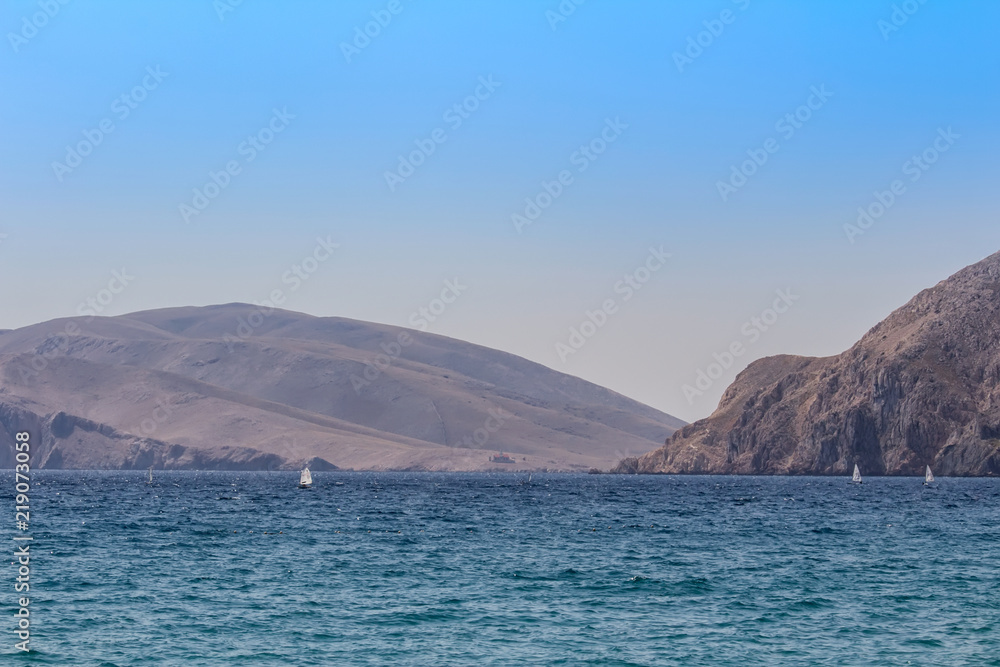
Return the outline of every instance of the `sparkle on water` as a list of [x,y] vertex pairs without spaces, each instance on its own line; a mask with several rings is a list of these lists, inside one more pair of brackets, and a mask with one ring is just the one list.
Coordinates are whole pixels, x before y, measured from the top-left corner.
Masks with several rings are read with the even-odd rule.
[[[76,665],[690,665],[1000,664],[1000,521],[1000,480],[942,479],[928,488],[920,478],[866,478],[864,485],[851,485],[848,478],[630,477],[518,474],[317,473],[312,490],[297,490],[298,473],[156,472],[150,485],[144,472],[34,472],[32,476],[31,664]],[[13,623],[0,651],[13,655]],[[11,611],[17,605],[11,582],[4,604]],[[4,472],[4,483],[13,488],[13,472]]]

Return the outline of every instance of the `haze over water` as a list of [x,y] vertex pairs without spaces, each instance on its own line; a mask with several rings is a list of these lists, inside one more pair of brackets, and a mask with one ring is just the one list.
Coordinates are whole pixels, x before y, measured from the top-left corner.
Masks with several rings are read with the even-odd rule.
[[870,478],[860,487],[839,478],[808,478],[540,475],[437,474],[316,473],[313,490],[297,490],[297,473],[156,472],[151,486],[140,472],[38,471],[33,479],[32,664],[85,665],[183,664],[188,665],[515,665],[1000,664],[1000,605],[997,601],[1000,482],[994,479],[943,479],[928,489],[916,478]]

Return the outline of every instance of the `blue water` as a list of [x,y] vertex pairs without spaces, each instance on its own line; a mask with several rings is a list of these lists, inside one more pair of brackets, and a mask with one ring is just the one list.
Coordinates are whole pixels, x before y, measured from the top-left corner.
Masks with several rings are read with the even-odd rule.
[[[37,652],[14,658],[12,622],[0,637],[0,663],[80,665],[1000,665],[1000,479],[943,479],[928,489],[916,478],[869,479],[860,488],[838,478],[637,477],[570,475],[523,475],[315,473],[316,488],[298,491],[294,473],[157,472],[151,487],[140,472],[43,472],[34,473],[32,497],[32,646]],[[13,614],[15,566],[8,567],[2,605]],[[8,539],[14,536],[12,507],[1,513]],[[1,483],[12,489],[12,473],[4,472]]]

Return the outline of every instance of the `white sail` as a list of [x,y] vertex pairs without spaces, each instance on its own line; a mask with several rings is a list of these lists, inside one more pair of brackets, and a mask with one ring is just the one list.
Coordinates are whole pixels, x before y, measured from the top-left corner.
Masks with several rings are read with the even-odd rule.
[[852,482],[860,483],[862,481],[859,469],[856,463],[853,474]]
[[306,468],[300,473],[300,485],[312,485],[312,478],[310,470]]
[[935,481],[934,476],[929,466],[926,466],[925,479],[925,483],[931,483]]
[[148,482],[151,483],[153,482],[153,478],[152,471],[153,470],[152,465],[149,469],[149,473]]

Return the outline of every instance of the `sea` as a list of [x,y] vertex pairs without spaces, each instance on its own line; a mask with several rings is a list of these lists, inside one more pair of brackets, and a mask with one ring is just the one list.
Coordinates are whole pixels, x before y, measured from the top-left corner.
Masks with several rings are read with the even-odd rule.
[[[845,478],[315,472],[313,489],[299,490],[297,472],[155,472],[151,485],[143,472],[33,471],[28,529],[15,528],[13,471],[0,473],[8,501],[3,513],[10,565],[1,570],[5,622],[0,623],[0,665],[430,665],[1000,665],[1000,479],[942,478],[929,487],[917,478],[868,478],[859,486]],[[14,592],[19,566],[14,555],[17,537],[30,536],[30,593]],[[30,599],[30,653],[15,650],[19,597]]]

